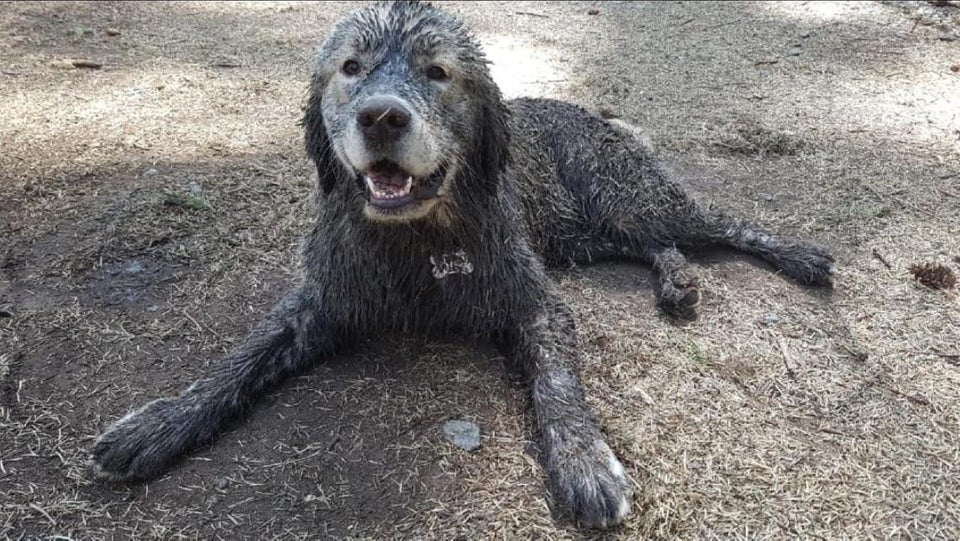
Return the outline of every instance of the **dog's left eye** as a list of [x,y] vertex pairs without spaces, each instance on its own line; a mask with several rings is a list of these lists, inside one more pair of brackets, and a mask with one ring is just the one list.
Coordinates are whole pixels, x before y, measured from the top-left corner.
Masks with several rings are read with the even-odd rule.
[[341,67],[341,71],[345,74],[349,76],[353,76],[359,73],[361,68],[359,63],[357,61],[350,59],[345,62]]
[[426,75],[430,80],[439,81],[443,81],[448,80],[449,76],[445,69],[437,65],[433,65],[426,69]]

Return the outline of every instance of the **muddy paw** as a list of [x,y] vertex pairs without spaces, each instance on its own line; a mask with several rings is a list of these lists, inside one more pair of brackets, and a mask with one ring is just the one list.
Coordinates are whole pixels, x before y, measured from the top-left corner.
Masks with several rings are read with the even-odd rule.
[[603,440],[597,440],[581,449],[574,448],[576,443],[555,449],[548,466],[553,494],[562,509],[574,519],[581,528],[608,528],[621,523],[630,512],[632,495],[631,483],[622,465]]
[[658,298],[658,306],[668,315],[685,320],[692,321],[698,318],[697,309],[701,299],[698,282],[695,278],[690,278],[684,275],[677,275],[661,282]]
[[835,260],[827,248],[813,243],[798,242],[778,255],[774,263],[782,272],[801,284],[821,286],[833,286],[833,277],[836,271]]
[[100,480],[120,482],[142,481],[157,477],[173,464],[191,445],[196,438],[190,427],[196,425],[187,417],[191,408],[186,407],[177,399],[162,399],[150,403],[141,409],[126,416],[109,428],[94,444],[90,459],[91,473]]

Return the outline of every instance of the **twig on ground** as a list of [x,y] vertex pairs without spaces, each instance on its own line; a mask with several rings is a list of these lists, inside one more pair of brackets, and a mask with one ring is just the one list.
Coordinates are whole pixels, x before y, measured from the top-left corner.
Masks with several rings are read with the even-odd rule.
[[893,266],[875,247],[872,251],[872,255],[877,259],[888,269],[892,269]]

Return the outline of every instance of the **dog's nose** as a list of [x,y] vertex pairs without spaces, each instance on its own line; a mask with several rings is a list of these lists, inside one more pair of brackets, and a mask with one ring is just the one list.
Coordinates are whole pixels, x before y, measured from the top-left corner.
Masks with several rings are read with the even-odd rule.
[[407,132],[411,119],[411,113],[402,101],[390,96],[376,96],[367,99],[357,113],[357,121],[361,131],[367,141],[378,144],[383,144],[395,141]]

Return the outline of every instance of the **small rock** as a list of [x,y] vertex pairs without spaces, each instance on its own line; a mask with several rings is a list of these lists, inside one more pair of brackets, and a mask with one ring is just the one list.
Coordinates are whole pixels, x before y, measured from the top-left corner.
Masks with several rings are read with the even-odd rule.
[[155,312],[160,308],[156,305],[151,305],[146,308],[146,310],[149,312]]
[[0,318],[10,318],[14,316],[11,304],[2,304],[0,307]]
[[779,316],[772,314],[768,314],[763,316],[762,320],[764,324],[771,325],[776,324],[780,322]]
[[442,429],[445,437],[452,443],[458,447],[467,451],[475,451],[479,449],[481,445],[480,438],[480,427],[473,423],[465,421],[455,420],[451,420],[444,423]]
[[145,176],[154,176],[158,174],[158,170],[154,168],[149,168],[142,174]]
[[597,15],[600,13],[599,9],[589,9],[587,12],[588,15]]
[[793,47],[789,49],[786,51],[787,56],[800,56],[803,50],[799,47]]
[[226,490],[229,486],[229,480],[223,477],[219,477],[214,481],[214,485],[217,489],[222,490]]
[[761,194],[761,196],[764,201],[771,202],[775,200],[775,196],[771,194]]
[[960,73],[960,64],[955,64],[949,67],[950,71],[956,73]]
[[138,261],[134,261],[124,268],[124,272],[128,274],[138,274],[144,271],[146,267],[142,263]]
[[190,181],[188,184],[188,188],[191,193],[195,195],[201,195],[203,192],[203,190],[199,183],[195,181]]
[[114,28],[107,28],[105,31],[106,35],[111,36],[117,36],[121,34],[121,30]]
[[799,37],[803,39],[807,39],[811,37],[814,34],[811,32],[806,32],[802,34]]

